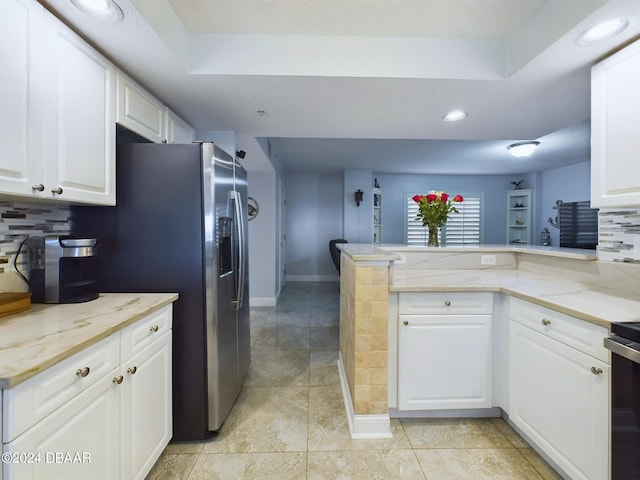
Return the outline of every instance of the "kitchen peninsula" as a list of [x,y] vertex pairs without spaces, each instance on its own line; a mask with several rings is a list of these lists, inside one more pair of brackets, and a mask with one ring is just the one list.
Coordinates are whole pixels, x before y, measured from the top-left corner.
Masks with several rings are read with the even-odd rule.
[[[598,261],[595,252],[551,247],[497,246],[424,248],[354,244],[341,244],[340,349],[339,367],[352,438],[378,438],[390,435],[389,418],[424,416],[504,416],[558,469],[575,478],[606,478],[608,473],[609,389],[610,354],[602,345],[611,322],[640,321],[640,265]],[[557,413],[566,407],[589,415],[578,429],[544,412],[531,413],[529,402],[549,405],[539,394],[559,395],[562,388],[571,388],[567,395],[549,400]],[[548,370],[541,378],[527,378],[534,369]],[[534,422],[552,417],[554,426]],[[583,444],[596,435],[597,445]],[[577,372],[575,379],[557,376]],[[548,438],[537,434],[550,429]],[[591,472],[585,477],[578,471]]]

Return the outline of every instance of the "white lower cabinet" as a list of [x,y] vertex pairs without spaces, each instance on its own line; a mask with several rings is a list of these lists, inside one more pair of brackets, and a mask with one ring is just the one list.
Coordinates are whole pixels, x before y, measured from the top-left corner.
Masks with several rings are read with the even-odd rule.
[[125,480],[144,479],[172,437],[171,346],[171,309],[169,305],[141,319],[117,333],[68,358],[11,389],[4,390],[3,418],[4,479],[120,479]]
[[398,409],[404,410],[464,409],[475,408],[491,408],[492,392],[491,315],[412,316],[400,314],[398,394]]
[[[509,417],[512,422],[573,480],[601,480],[609,478],[609,395],[610,369],[602,342],[606,329],[517,300],[512,300],[510,330]],[[597,358],[559,340],[572,322],[580,322],[583,331],[592,330],[593,345],[589,349],[597,352]],[[538,322],[533,323],[531,314],[538,311]]]
[[144,479],[172,437],[171,346],[171,335],[169,331],[160,337],[157,341],[123,364],[121,373],[124,377],[122,395],[122,474],[120,478],[133,479]]
[[445,410],[492,408],[492,294],[478,293],[400,293],[398,307],[398,411],[419,410]]
[[4,445],[5,455],[16,455],[9,460],[16,460],[4,464],[4,476],[9,479],[74,479],[83,480],[88,478],[108,480],[121,477],[118,459],[120,454],[120,425],[117,420],[120,416],[120,391],[111,379],[119,374],[119,369],[114,369],[111,373],[95,383],[13,441]]

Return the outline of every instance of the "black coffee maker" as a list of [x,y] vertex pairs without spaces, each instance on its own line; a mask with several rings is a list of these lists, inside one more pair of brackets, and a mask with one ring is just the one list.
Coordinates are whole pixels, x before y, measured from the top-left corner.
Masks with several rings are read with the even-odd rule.
[[98,264],[96,238],[75,238],[66,236],[46,236],[44,237],[30,237],[27,242],[29,258],[30,276],[30,287],[33,303],[80,303],[98,298],[97,283]]

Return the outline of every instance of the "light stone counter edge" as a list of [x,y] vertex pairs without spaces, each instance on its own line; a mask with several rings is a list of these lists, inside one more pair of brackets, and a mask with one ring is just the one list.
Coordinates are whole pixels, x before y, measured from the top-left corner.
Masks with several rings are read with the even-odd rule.
[[142,294],[110,293],[100,295],[98,299],[84,303],[51,305],[43,304],[33,304],[30,311],[5,317],[0,319],[0,388],[11,388],[42,371],[75,354],[155,311],[179,299],[177,293]]

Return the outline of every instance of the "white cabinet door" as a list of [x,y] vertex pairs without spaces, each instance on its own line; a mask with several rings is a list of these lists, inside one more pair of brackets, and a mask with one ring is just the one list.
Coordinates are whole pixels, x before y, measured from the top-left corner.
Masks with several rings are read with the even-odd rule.
[[172,437],[172,376],[171,359],[172,337],[170,330],[129,360],[123,362],[122,371],[125,379],[123,383],[122,438],[122,478],[133,479],[144,479]]
[[49,197],[69,201],[111,205],[115,204],[115,86],[116,69],[111,63],[73,32],[49,14],[47,20],[47,121],[45,141],[45,164],[48,183],[45,192]]
[[79,394],[53,414],[50,415],[12,442],[4,445],[5,454],[16,454],[19,461],[19,454],[40,454],[40,457],[31,457],[32,462],[4,463],[4,479],[16,479],[47,480],[52,479],[98,479],[111,480],[120,477],[120,424],[117,420],[120,415],[120,391],[122,386],[113,382],[112,378],[119,374],[119,369],[114,369],[112,373]]
[[418,410],[488,408],[492,407],[492,315],[400,315],[398,350],[398,410]]
[[167,142],[168,143],[189,144],[195,140],[195,132],[193,128],[168,108],[165,109],[166,116],[166,123],[167,129],[165,137]]
[[0,192],[12,194],[42,196],[41,192],[31,187],[44,182],[44,172],[42,160],[42,153],[44,130],[44,112],[42,108],[44,96],[44,77],[42,29],[44,14],[44,10],[38,3],[31,0],[7,0],[3,3],[0,18],[0,63],[3,67],[2,84],[0,91],[0,144]]
[[141,86],[119,69],[117,75],[117,100],[116,121],[128,129],[155,143],[162,143],[166,141],[165,134],[166,127],[165,122],[165,106],[154,97]]
[[512,320],[510,324],[510,373],[509,378],[510,392],[509,406],[510,420],[518,427],[574,480],[609,479],[608,455],[609,421],[608,400],[610,376],[610,369],[607,364]]
[[640,205],[640,168],[638,168],[638,153],[640,149],[640,138],[637,117],[640,110],[640,97],[637,92],[640,81],[640,40],[601,62],[592,68],[591,155],[591,207],[611,207]]

